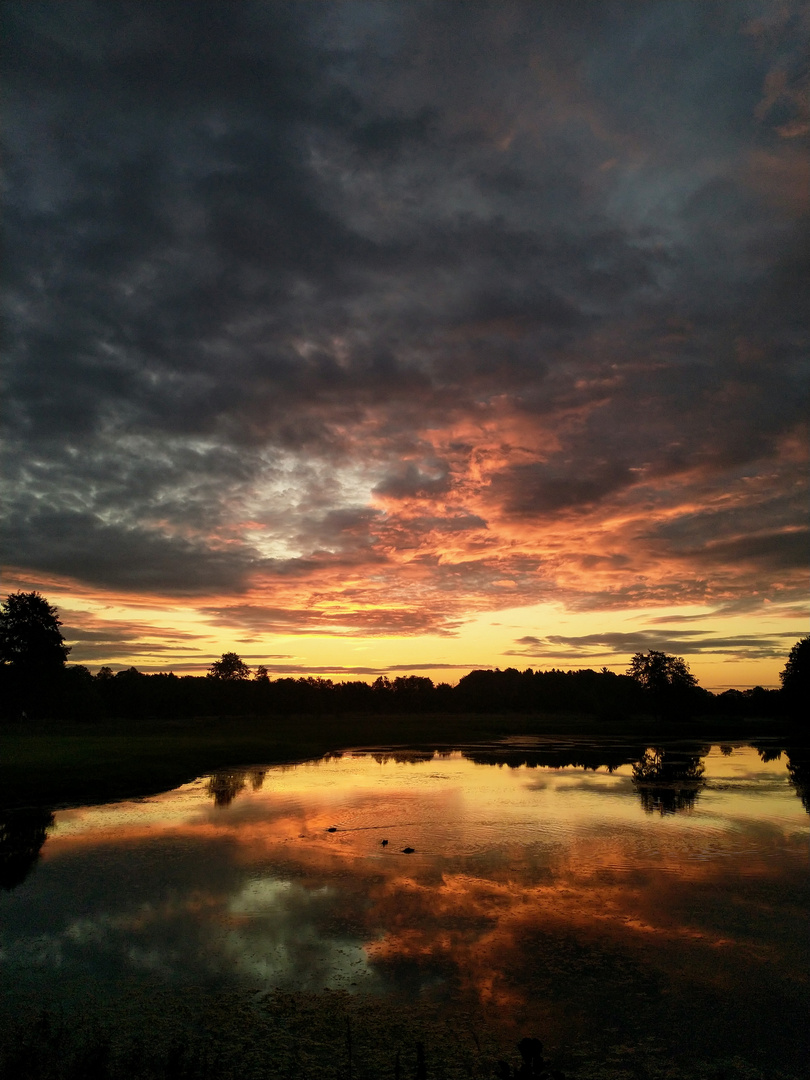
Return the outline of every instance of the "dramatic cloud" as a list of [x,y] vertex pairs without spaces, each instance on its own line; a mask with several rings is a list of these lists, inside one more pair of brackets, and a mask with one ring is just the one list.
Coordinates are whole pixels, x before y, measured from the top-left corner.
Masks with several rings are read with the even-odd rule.
[[554,600],[574,612],[694,604],[794,610],[806,596],[808,182],[807,9],[801,4],[505,4],[137,3],[10,0],[3,8],[5,414],[3,556],[13,573],[34,581],[57,577],[72,588],[185,605],[269,632],[452,636],[475,613]]

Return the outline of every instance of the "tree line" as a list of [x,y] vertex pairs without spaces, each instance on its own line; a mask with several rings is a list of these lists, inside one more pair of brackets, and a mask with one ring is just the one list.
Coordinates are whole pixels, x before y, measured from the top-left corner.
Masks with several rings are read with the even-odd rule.
[[324,713],[564,713],[595,716],[607,720],[646,715],[677,719],[700,715],[759,716],[799,716],[807,697],[810,635],[793,645],[781,676],[781,690],[729,690],[716,695],[700,687],[684,659],[654,650],[633,655],[625,675],[602,670],[474,669],[453,686],[415,675],[338,682],[321,677],[271,678],[263,665],[253,670],[234,652],[225,652],[203,676],[142,673],[133,667],[115,673],[107,666],[94,675],[85,666],[66,664],[70,650],[61,635],[58,613],[39,592],[10,594],[0,607],[0,714],[6,719],[61,717],[75,720],[113,718],[188,718],[207,715],[258,715]]

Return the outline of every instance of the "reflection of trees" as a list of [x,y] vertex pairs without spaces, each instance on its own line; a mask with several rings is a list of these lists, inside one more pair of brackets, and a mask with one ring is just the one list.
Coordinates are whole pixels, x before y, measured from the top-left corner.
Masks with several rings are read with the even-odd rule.
[[431,750],[422,751],[418,750],[394,750],[396,751],[375,753],[370,756],[379,764],[385,764],[389,762],[393,762],[399,764],[412,764],[432,761],[435,756],[435,752]]
[[790,780],[806,811],[810,814],[810,757],[806,751],[788,751],[787,768]]
[[462,757],[477,764],[505,765],[511,768],[525,767],[530,768],[544,767],[556,769],[569,767],[595,770],[606,767],[611,772],[621,766],[636,761],[643,752],[643,746],[599,746],[553,743],[535,750],[465,750]]
[[40,852],[47,836],[47,830],[55,823],[51,810],[36,808],[0,812],[0,887],[9,891],[21,884],[28,876],[39,857]]
[[255,767],[248,770],[248,775],[252,790],[257,791],[261,790],[268,770],[265,768],[255,768]]
[[217,807],[228,807],[245,788],[249,781],[253,792],[261,789],[268,769],[253,767],[224,770],[220,770],[209,777],[207,788],[207,793],[212,796]]
[[671,814],[693,808],[699,792],[704,783],[702,778],[705,768],[700,755],[654,748],[646,750],[641,758],[633,767],[633,781],[636,786],[643,809],[648,813]]
[[758,755],[763,763],[768,763],[779,760],[782,755],[782,748],[775,746],[758,746],[754,744],[757,751]]
[[810,748],[791,746],[783,744],[754,744],[758,754],[763,763],[769,763],[781,759],[783,752],[786,756],[786,765],[790,783],[793,785],[805,809],[810,813]]

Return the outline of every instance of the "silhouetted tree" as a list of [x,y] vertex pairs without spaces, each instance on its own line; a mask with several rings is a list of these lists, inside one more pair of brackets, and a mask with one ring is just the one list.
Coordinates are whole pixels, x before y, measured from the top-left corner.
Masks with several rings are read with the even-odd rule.
[[209,677],[222,680],[244,680],[250,678],[250,669],[235,652],[225,652],[220,659],[212,664],[208,673]]
[[644,692],[637,682],[625,675],[589,670],[536,672],[529,668],[521,672],[513,667],[505,670],[474,670],[462,678],[452,693],[453,708],[476,712],[531,711],[554,712],[569,712],[597,716],[606,721],[645,711]]
[[0,607],[0,663],[4,711],[11,715],[18,715],[22,712],[40,713],[48,710],[70,650],[64,643],[56,608],[37,592],[17,592],[9,595]]
[[687,663],[680,657],[671,656],[657,650],[651,650],[646,653],[635,653],[626,673],[647,689],[654,692],[664,691],[676,687],[693,687],[697,685],[697,681],[690,671]]
[[708,694],[699,688],[697,680],[683,658],[669,655],[657,650],[651,650],[646,653],[636,653],[632,658],[626,673],[643,688],[657,711],[667,714],[687,714]]
[[99,684],[87,667],[80,665],[68,665],[62,673],[57,686],[59,697],[59,712],[62,717],[78,720],[96,720],[104,714],[103,700],[98,688]]
[[389,687],[394,708],[399,711],[410,712],[428,711],[434,703],[434,687],[432,681],[428,677],[412,676],[401,676],[395,678]]
[[782,697],[789,712],[798,714],[800,708],[805,715],[807,706],[810,697],[810,634],[796,642],[790,651],[785,667],[780,675],[782,687]]
[[59,629],[61,622],[58,617],[56,608],[37,592],[10,594],[0,607],[0,664],[9,665],[27,674],[38,675],[61,670],[70,651]]

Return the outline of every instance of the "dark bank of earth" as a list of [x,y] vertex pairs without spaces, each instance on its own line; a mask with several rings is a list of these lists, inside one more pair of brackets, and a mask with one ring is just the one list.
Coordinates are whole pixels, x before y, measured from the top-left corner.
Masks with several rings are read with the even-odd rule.
[[621,754],[628,745],[645,747],[679,739],[696,744],[741,740],[781,749],[808,745],[805,731],[785,720],[722,718],[679,722],[644,719],[604,722],[586,716],[471,714],[304,715],[95,722],[31,721],[0,726],[0,809],[86,805],[156,794],[218,770],[261,763],[271,765],[310,760],[354,747],[371,745],[439,747],[524,736],[571,740],[585,747],[593,740],[618,747],[616,765],[633,759]]

